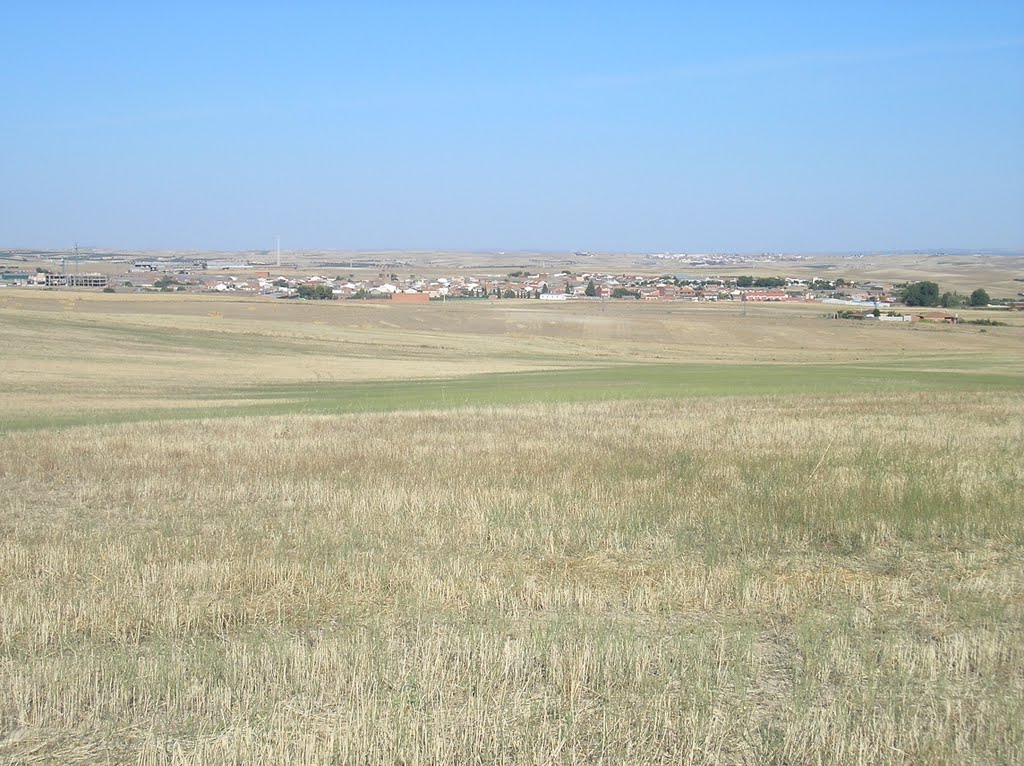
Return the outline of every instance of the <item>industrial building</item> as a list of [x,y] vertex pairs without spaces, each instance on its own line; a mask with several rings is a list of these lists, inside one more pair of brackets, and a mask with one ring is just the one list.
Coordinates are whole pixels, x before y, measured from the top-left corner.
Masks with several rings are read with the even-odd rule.
[[106,274],[92,273],[90,274],[45,274],[45,285],[49,287],[81,287],[104,288],[109,286],[109,278]]

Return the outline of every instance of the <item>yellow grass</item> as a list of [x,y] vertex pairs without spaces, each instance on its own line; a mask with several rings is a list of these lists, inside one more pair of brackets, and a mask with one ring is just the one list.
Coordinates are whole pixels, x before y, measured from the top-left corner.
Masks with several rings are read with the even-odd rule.
[[407,379],[628,363],[677,362],[870,364],[912,361],[939,371],[951,366],[1023,370],[1024,321],[1014,315],[1003,318],[1014,326],[987,329],[883,325],[825,320],[826,306],[797,304],[747,307],[746,316],[737,304],[645,304],[618,302],[550,306],[539,301],[504,301],[397,306],[363,301],[314,303],[200,296],[74,294],[10,289],[0,294],[0,385],[4,392],[0,412],[31,410],[58,403],[89,409],[187,406],[199,389],[210,395],[237,387],[300,382]]
[[593,763],[1015,763],[1024,755],[1024,656],[1018,638],[1024,616],[1024,534],[1016,496],[1024,480],[1024,402],[1019,395],[912,394],[883,397],[778,397],[469,410],[454,419],[432,413],[127,425],[3,436],[0,570],[0,757],[68,763]]
[[[319,416],[297,415],[49,428],[0,434],[0,762],[89,764],[372,763],[1014,764],[1024,759],[1024,530],[1019,497],[1024,481],[1024,392],[1024,326],[994,327],[887,326],[824,320],[821,306],[735,306],[611,304],[548,305],[524,301],[416,306],[293,303],[188,296],[75,294],[0,291],[0,420],[29,412],[88,411],[111,423],[127,411],[246,408],[261,390],[302,383],[308,392],[349,381],[381,381],[606,366],[634,375],[637,364],[722,364],[754,379],[769,365],[863,368],[880,379],[901,366],[950,383],[943,389],[552,403]],[[1001,386],[957,390],[957,370],[999,373]],[[533,377],[511,376],[503,384],[528,388]]]

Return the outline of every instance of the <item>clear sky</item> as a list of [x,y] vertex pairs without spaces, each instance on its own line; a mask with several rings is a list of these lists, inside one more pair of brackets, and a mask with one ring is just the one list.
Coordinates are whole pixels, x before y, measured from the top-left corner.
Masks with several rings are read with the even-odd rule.
[[0,8],[0,246],[238,249],[271,248],[278,233],[286,248],[395,248],[574,249],[648,251],[838,251],[879,249],[1024,247],[1024,2],[557,2],[274,2],[6,2]]

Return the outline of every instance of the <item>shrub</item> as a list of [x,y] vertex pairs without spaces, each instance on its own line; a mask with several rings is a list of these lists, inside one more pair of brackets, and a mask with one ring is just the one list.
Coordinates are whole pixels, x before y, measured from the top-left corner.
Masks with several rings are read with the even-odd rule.
[[1008,323],[996,320],[988,319],[974,319],[972,320],[962,320],[962,323],[971,325],[990,326],[1009,326]]

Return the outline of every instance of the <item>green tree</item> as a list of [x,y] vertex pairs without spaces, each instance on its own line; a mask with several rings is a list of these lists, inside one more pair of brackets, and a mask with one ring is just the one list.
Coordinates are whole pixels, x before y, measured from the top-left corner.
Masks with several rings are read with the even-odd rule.
[[987,292],[987,291],[982,288],[978,288],[971,293],[969,302],[972,307],[987,306],[990,301],[990,297]]
[[317,285],[313,286],[305,285],[300,285],[297,290],[297,294],[299,298],[313,300],[328,300],[333,298],[333,294],[331,288],[324,285]]
[[939,287],[937,283],[929,281],[920,281],[908,285],[903,292],[902,297],[904,303],[909,306],[937,306],[940,300]]
[[941,306],[945,308],[953,308],[964,305],[965,301],[964,297],[955,292],[947,292],[942,295],[940,302]]
[[593,279],[590,279],[585,289],[585,295],[588,297],[594,297],[598,294]]

